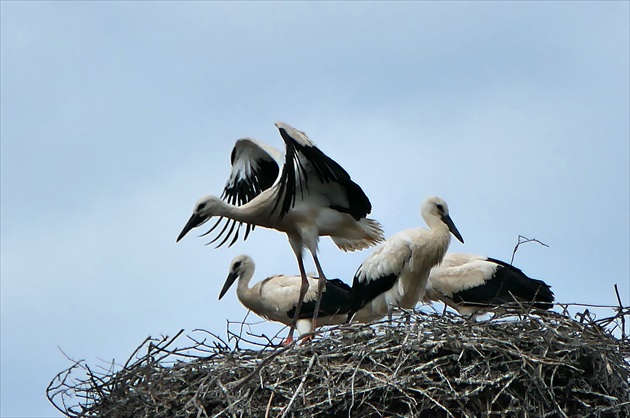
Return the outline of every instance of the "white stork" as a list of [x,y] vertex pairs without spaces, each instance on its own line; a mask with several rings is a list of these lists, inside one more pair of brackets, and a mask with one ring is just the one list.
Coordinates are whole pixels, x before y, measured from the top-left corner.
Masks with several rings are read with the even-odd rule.
[[499,260],[483,256],[458,253],[448,253],[444,258],[441,264],[431,270],[424,299],[426,302],[435,301],[440,301],[456,310],[462,315],[472,316],[488,308],[505,304],[518,302],[524,306],[532,306],[539,309],[549,309],[553,307],[554,295],[549,286],[544,281],[528,277],[519,269],[509,264]]
[[[269,277],[250,288],[249,284],[254,274],[255,266],[253,259],[247,255],[239,255],[232,260],[228,276],[219,296],[219,301],[238,278],[237,295],[241,303],[260,317],[288,325],[292,325],[299,300],[302,280],[300,276],[276,275]],[[325,282],[318,314],[318,326],[340,324],[345,322],[347,314],[350,308],[349,303],[350,286],[339,279],[332,279]],[[313,325],[312,319],[316,303],[318,288],[318,277],[308,277],[308,288],[296,323],[297,331],[301,335],[311,332]],[[284,341],[284,345],[291,343],[293,339],[291,332]]]
[[[309,285],[303,262],[303,249],[307,248],[313,258],[320,280],[318,295],[322,293],[327,280],[317,256],[319,236],[330,236],[337,246],[344,251],[351,251],[365,249],[383,240],[382,226],[376,221],[365,217],[371,212],[371,203],[361,188],[340,165],[320,151],[304,133],[282,122],[275,122],[285,143],[286,149],[284,164],[280,173],[277,154],[272,148],[251,140],[238,141],[232,153],[232,173],[222,195],[228,203],[215,196],[202,197],[196,204],[192,215],[178,237],[177,242],[192,229],[202,224],[215,215],[232,221],[232,225],[221,245],[227,241],[237,222],[248,224],[245,236],[256,225],[285,232],[297,259],[302,283],[294,320],[298,319],[302,301]],[[316,326],[319,296],[314,311],[313,330]],[[230,245],[238,238],[238,229]],[[225,226],[219,236],[227,230]],[[291,335],[296,324],[290,330]]]
[[354,277],[351,294],[351,311],[348,316],[348,320],[353,319],[360,322],[369,322],[387,315],[391,318],[393,307],[412,309],[424,297],[427,279],[431,268],[440,263],[449,246],[451,233],[463,244],[463,239],[450,217],[448,207],[445,201],[437,197],[430,197],[421,206],[421,215],[430,229],[417,228],[401,231],[380,244],[358,269]]

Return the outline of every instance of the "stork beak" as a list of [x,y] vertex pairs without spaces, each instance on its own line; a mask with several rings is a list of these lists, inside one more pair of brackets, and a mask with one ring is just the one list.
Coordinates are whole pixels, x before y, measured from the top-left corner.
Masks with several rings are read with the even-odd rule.
[[462,243],[464,243],[464,241],[461,235],[452,220],[449,215],[447,215],[442,217],[443,222],[447,225],[451,233]]
[[192,214],[192,215],[182,230],[177,239],[176,242],[179,242],[189,231],[198,226],[204,223],[208,218],[203,217],[198,214],[196,212]]
[[238,274],[234,272],[230,272],[222,289],[218,298],[220,300],[225,294],[236,280],[238,278]]

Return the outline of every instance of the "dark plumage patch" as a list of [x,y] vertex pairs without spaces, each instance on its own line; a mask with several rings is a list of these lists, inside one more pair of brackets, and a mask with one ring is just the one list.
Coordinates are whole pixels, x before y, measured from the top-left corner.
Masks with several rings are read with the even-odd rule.
[[[223,236],[224,236],[223,240],[214,248],[218,248],[225,244],[232,235],[234,233],[233,239],[227,247],[231,247],[238,239],[240,230],[242,223],[231,219],[227,219],[225,225],[216,237],[211,241],[207,244],[211,244],[217,241]],[[220,218],[219,221],[224,218]]]
[[524,274],[521,270],[502,261],[490,258],[486,259],[498,265],[492,277],[483,285],[453,294],[453,301],[464,306],[494,306],[517,301],[525,303],[529,303],[534,302],[533,306],[540,309],[550,309],[553,307],[554,295],[549,286],[544,281],[530,278]]
[[[280,203],[280,216],[284,216],[294,205],[297,193],[303,194],[308,193],[308,173],[299,158],[299,154],[303,155],[314,171],[318,181],[325,183],[335,182],[341,185],[345,190],[349,204],[347,208],[336,206],[331,207],[342,212],[347,213],[357,220],[367,216],[371,211],[371,203],[359,185],[352,181],[350,175],[336,162],[327,156],[316,147],[299,145],[283,128],[279,128],[280,133],[286,145],[286,157],[280,181],[279,200],[274,207],[274,211]],[[301,178],[300,187],[305,183],[305,188],[298,191],[297,176]]]
[[273,160],[258,159],[252,164],[252,168],[250,176],[242,178],[231,186],[228,185],[224,188],[223,195],[220,197],[230,204],[240,206],[252,200],[263,191],[271,187],[274,183],[280,171],[277,163]]
[[349,318],[366,304],[381,294],[391,289],[397,280],[398,276],[394,274],[390,274],[382,277],[375,278],[369,281],[365,280],[361,282],[358,281],[357,274],[355,276],[350,294],[350,305],[351,309],[349,313]]
[[[271,187],[274,183],[278,176],[280,169],[276,161],[271,159],[262,158],[256,159],[252,164],[251,174],[235,182],[231,185],[226,185],[220,198],[232,205],[240,206],[252,200],[263,191]],[[231,247],[238,239],[241,228],[244,223],[226,219],[223,227],[214,239],[207,244],[211,244],[217,241],[223,236],[223,240],[215,247],[218,248],[225,244],[233,236],[228,247]],[[244,239],[245,241],[249,234],[256,226],[252,224],[246,224]],[[234,163],[237,146],[235,146],[232,151],[230,159],[232,165]],[[215,229],[224,218],[220,218],[217,222],[208,233]]]
[[[331,279],[326,281],[325,291],[323,292],[318,317],[331,316],[337,314],[344,314],[350,311],[349,295],[351,287],[339,279]],[[313,318],[316,301],[309,302],[304,302],[300,310],[299,318]],[[295,314],[295,306],[286,313],[289,318],[293,318]]]
[[351,287],[346,283],[340,279],[336,278],[334,279],[330,279],[328,280],[328,284],[333,285],[337,287],[342,290],[348,291],[349,292],[351,291]]

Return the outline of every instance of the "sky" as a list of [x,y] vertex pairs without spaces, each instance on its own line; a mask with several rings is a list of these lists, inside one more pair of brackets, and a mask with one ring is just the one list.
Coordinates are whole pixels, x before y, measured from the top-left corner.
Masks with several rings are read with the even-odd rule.
[[[509,261],[519,235],[543,241],[548,247],[532,243],[520,247],[513,263],[531,276],[548,282],[559,302],[616,305],[615,283],[626,305],[630,302],[629,2],[278,2],[1,2],[1,11],[1,348],[0,415],[7,418],[60,416],[45,398],[45,388],[56,374],[72,365],[63,353],[92,365],[124,361],[147,336],[170,335],[199,328],[225,336],[226,320],[241,321],[246,313],[232,289],[222,301],[216,300],[234,256],[246,253],[256,261],[255,282],[276,273],[298,274],[296,261],[284,234],[258,227],[247,241],[215,250],[194,233],[175,243],[199,196],[220,195],[230,172],[229,155],[236,139],[250,136],[282,149],[284,145],[273,123],[281,120],[305,132],[325,153],[342,165],[365,191],[374,206],[370,216],[383,224],[386,236],[424,224],[419,214],[420,203],[431,194],[443,197],[466,244],[453,241],[451,250],[485,255]],[[327,275],[351,282],[354,272],[371,250],[343,254],[327,237],[320,240],[320,259]],[[282,326],[261,324],[254,330],[272,335]],[[307,270],[315,270],[306,256]]]

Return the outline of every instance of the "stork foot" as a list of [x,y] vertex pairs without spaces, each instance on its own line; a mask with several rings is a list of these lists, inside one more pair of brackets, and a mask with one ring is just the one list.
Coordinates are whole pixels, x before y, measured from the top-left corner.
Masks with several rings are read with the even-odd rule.
[[313,333],[309,333],[300,338],[300,345],[305,345],[312,342],[314,339],[314,335]]
[[286,347],[287,346],[294,342],[292,335],[288,335],[282,342],[281,345]]

